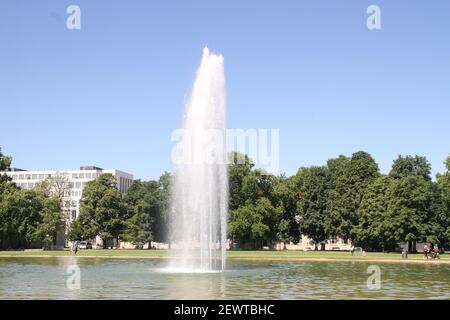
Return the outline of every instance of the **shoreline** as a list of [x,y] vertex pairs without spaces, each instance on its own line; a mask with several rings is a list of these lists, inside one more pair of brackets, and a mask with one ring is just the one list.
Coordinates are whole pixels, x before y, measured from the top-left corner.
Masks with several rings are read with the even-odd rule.
[[[442,259],[437,260],[405,259],[388,259],[382,258],[378,259],[374,258],[358,258],[354,259],[348,258],[310,257],[234,257],[227,257],[228,260],[259,261],[272,262],[353,262],[390,263],[422,264],[445,265],[450,265],[450,260]],[[144,255],[140,256],[136,255],[64,255],[0,255],[0,259],[5,258],[5,259],[18,258],[31,258],[35,259],[44,258],[67,258],[74,259],[72,258],[109,259],[124,259],[128,260],[143,259],[148,259],[153,260],[157,259],[164,260],[169,258],[166,256],[152,256]]]

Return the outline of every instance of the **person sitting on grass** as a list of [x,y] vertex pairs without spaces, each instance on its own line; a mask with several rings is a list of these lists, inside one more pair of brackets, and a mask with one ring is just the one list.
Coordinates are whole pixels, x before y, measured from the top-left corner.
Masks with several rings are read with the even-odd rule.
[[440,259],[439,253],[439,249],[437,244],[435,244],[432,251],[432,258],[435,259],[435,258]]

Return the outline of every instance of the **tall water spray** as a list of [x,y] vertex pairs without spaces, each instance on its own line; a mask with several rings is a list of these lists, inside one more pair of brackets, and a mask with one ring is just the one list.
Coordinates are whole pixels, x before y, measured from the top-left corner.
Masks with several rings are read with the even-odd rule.
[[172,155],[175,169],[171,191],[170,224],[170,240],[172,245],[169,268],[190,271],[224,270],[226,261],[226,247],[228,199],[228,182],[226,146],[226,92],[223,59],[222,55],[213,54],[205,47],[200,65],[198,69],[191,96],[187,105],[183,128],[175,136],[179,141]]

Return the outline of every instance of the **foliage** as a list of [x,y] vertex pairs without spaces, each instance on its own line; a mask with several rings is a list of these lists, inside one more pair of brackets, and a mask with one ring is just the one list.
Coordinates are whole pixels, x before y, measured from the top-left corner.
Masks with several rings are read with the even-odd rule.
[[330,185],[330,174],[327,167],[312,167],[306,168],[302,167],[297,174],[299,198],[300,198],[297,205],[297,210],[299,218],[299,229],[301,234],[307,236],[313,241],[317,249],[317,244],[323,243],[329,238],[325,223],[327,215],[327,205],[326,207]]
[[289,178],[280,177],[279,182],[274,189],[273,193],[276,205],[282,213],[282,215],[278,225],[278,240],[285,244],[291,242],[298,243],[300,234],[297,211],[297,204],[299,197],[297,182],[297,177],[294,176]]
[[123,239],[131,242],[139,248],[142,248],[145,243],[149,243],[149,248],[151,248],[151,241],[156,239],[161,241],[163,239],[167,204],[168,177],[165,173],[158,181],[147,181],[143,182],[139,180],[134,181],[124,197],[124,200],[128,218],[125,224]]
[[9,170],[12,160],[13,159],[9,156],[4,155],[2,152],[1,147],[0,148],[0,171],[5,171]]
[[83,191],[82,197],[80,201],[80,214],[78,219],[72,226],[70,234],[70,238],[73,240],[89,239],[93,238],[97,235],[102,239],[104,248],[106,248],[107,242],[113,239],[117,239],[119,235],[123,230],[124,224],[125,211],[122,199],[122,195],[116,187],[116,181],[113,175],[109,174],[102,174],[94,180],[88,182]]
[[394,178],[402,178],[408,176],[418,176],[423,178],[423,179],[431,181],[431,166],[425,157],[419,156],[403,156],[399,155],[397,159],[394,162],[391,170],[389,174],[391,176]]
[[379,176],[379,172],[378,166],[372,157],[366,152],[360,151],[353,154],[351,158],[347,158],[343,156],[327,162],[329,167],[332,180],[327,204],[326,231],[331,236],[338,236],[345,240],[356,238],[356,232],[355,228],[358,224],[358,210],[366,188],[370,182]]
[[233,235],[233,239],[244,246],[249,246],[252,248],[260,248],[265,244],[271,244],[277,240],[276,228],[274,228],[277,224],[281,215],[281,211],[273,206],[268,199],[263,197],[256,201],[255,205],[249,203],[230,212],[230,217],[229,232]]
[[[446,172],[437,174],[435,182],[430,178],[431,167],[426,158],[418,156],[399,156],[394,162],[389,175],[380,175],[378,165],[368,153],[359,150],[350,157],[342,156],[328,160],[325,166],[302,167],[296,174],[290,177],[274,175],[254,167],[253,161],[246,155],[234,152],[230,154],[229,175],[229,238],[243,248],[273,247],[276,242],[297,243],[301,234],[308,236],[315,245],[322,244],[332,237],[340,237],[372,250],[392,250],[402,241],[430,241],[448,244],[450,239],[450,156],[446,160]],[[112,175],[104,174],[86,184],[80,204],[80,215],[70,226],[69,238],[73,240],[90,239],[100,235],[105,245],[112,239],[119,237],[134,244],[139,248],[154,241],[169,241],[167,231],[171,175],[165,172],[157,181],[135,181],[125,194],[121,194]],[[23,190],[17,187],[8,176],[4,175],[0,177],[0,248],[27,248],[38,242],[48,246],[55,242],[63,217],[61,211],[61,200],[69,186],[67,176],[58,175],[44,181],[31,190]],[[0,148],[0,170],[8,170],[11,164],[11,158],[2,154]]]
[[30,246],[33,241],[47,244],[53,244],[56,239],[56,234],[59,229],[62,216],[59,204],[58,199],[48,197],[43,193],[36,189],[28,190],[21,190],[11,186],[4,190],[1,197],[0,206],[0,224],[1,248],[26,248]]

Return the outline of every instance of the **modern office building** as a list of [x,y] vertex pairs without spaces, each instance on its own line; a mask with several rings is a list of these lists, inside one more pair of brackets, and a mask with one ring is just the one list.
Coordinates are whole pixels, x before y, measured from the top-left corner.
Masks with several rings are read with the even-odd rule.
[[110,173],[116,178],[117,183],[117,187],[122,193],[126,192],[133,182],[133,175],[119,170],[111,169],[104,169],[93,166],[82,166],[79,170],[43,171],[29,171],[21,169],[13,168],[9,171],[0,171],[0,175],[7,174],[16,185],[24,189],[29,189],[33,188],[39,183],[45,180],[51,182],[50,193],[61,196],[62,200],[62,205],[66,227],[79,216],[80,202],[83,190],[88,182],[95,179],[101,174]]

